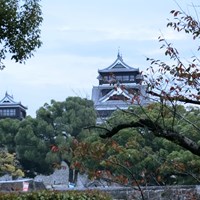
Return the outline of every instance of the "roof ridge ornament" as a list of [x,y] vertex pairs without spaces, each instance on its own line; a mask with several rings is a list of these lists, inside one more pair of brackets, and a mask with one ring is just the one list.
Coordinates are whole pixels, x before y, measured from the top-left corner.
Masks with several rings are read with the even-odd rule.
[[118,47],[118,51],[117,58],[123,61],[122,54],[122,52],[120,56],[120,47]]
[[6,90],[5,97],[6,97],[14,99],[13,95],[10,95]]
[[117,56],[119,59],[120,55],[120,47],[118,47],[118,52]]

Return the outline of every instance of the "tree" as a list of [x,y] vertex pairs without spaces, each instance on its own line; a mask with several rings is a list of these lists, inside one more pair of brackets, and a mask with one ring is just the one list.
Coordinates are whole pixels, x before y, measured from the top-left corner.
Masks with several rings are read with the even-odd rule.
[[24,176],[24,172],[20,169],[19,161],[16,159],[16,155],[15,154],[11,154],[6,151],[5,149],[1,149],[0,154],[0,175],[9,174],[13,176],[14,177],[22,177]]
[[5,119],[1,119],[0,122],[0,131],[1,147],[6,148],[8,151],[8,153],[15,153],[16,144],[14,139],[19,129],[20,121],[18,120],[7,118]]
[[82,128],[93,125],[95,125],[96,121],[96,113],[93,106],[93,102],[91,100],[83,99],[79,97],[68,97],[65,101],[59,102],[52,100],[50,105],[46,103],[46,104],[37,111],[37,119],[45,121],[53,130],[51,140],[51,151],[47,155],[46,161],[50,163],[60,163],[61,161],[65,161],[69,168],[69,183],[74,183],[75,185],[77,180],[78,174],[78,169],[76,165],[76,161],[73,160],[74,156],[74,152],[79,142],[81,133],[87,131]]
[[0,175],[8,174],[13,176],[14,178],[16,177],[20,177],[24,176],[24,173],[21,168],[21,164],[18,159],[15,150],[16,150],[16,146],[15,141],[14,139],[17,133],[19,128],[20,122],[21,121],[7,118],[5,119],[1,119],[0,122],[0,138],[1,142],[0,149]]
[[40,40],[40,26],[42,22],[42,14],[41,9],[39,3],[40,0],[26,0],[23,2],[19,0],[0,0],[0,69],[3,69],[5,66],[3,62],[6,58],[7,55],[10,55],[12,60],[16,62],[23,63],[32,56],[35,49],[40,47],[42,43]]
[[[140,188],[140,185],[146,186],[149,185],[185,184],[198,184],[200,179],[199,172],[199,168],[200,158],[185,150],[179,146],[163,138],[155,137],[150,131],[139,128],[128,128],[122,130],[117,134],[107,140],[107,141],[97,138],[98,133],[89,135],[84,139],[76,150],[75,155],[81,164],[80,168],[88,173],[91,177],[100,178],[108,181],[109,182],[116,182],[128,186],[135,186]],[[109,125],[116,126],[124,122],[128,123],[137,120],[136,113],[140,116],[145,112],[139,107],[134,107],[126,111],[118,111],[114,113],[108,121]],[[176,128],[185,135],[190,136],[194,140],[200,141],[199,135],[195,128],[191,126],[183,120],[179,120],[176,124]],[[192,121],[195,117],[199,127],[199,116],[196,116],[200,109],[193,109],[193,112],[187,110],[182,106],[180,106],[176,109],[189,120]],[[150,105],[152,109],[146,108],[146,111],[152,118],[158,114],[159,110],[159,104],[153,104],[155,105]],[[169,123],[174,119],[170,112],[166,112],[165,121]],[[105,130],[100,127],[101,133]],[[130,111],[134,109],[135,115]],[[191,133],[187,133],[189,129]]]
[[54,170],[52,170],[52,166],[50,163],[46,162],[46,157],[49,151],[50,151],[51,142],[51,134],[53,130],[47,123],[41,120],[36,119],[29,117],[25,118],[20,124],[18,131],[14,139],[15,141],[15,150],[17,154],[17,158],[18,158],[25,171],[26,175],[31,176],[35,176],[36,173],[48,174]]
[[[192,137],[192,132],[188,132],[191,134],[183,134],[177,126],[180,121],[184,121],[190,127],[194,130],[199,133],[199,128],[196,121],[189,121],[186,116],[182,115],[181,111],[177,109],[180,103],[195,105],[200,105],[200,98],[199,83],[200,79],[199,66],[200,63],[199,58],[193,55],[189,61],[182,61],[178,50],[175,48],[163,38],[159,37],[159,41],[163,43],[161,48],[165,48],[165,55],[175,62],[171,65],[159,60],[147,58],[147,60],[152,63],[144,76],[147,87],[147,92],[154,101],[159,102],[159,107],[156,107],[157,111],[157,114],[153,116],[149,115],[149,110],[155,109],[155,105],[150,105],[145,109],[141,107],[143,111],[143,115],[138,115],[132,111],[133,116],[134,114],[138,118],[129,123],[123,123],[107,130],[107,133],[100,136],[103,138],[111,137],[116,134],[121,130],[125,128],[139,128],[150,131],[152,133],[157,137],[162,137],[190,151],[195,155],[200,156],[200,146],[198,142],[200,136],[198,134],[198,140]],[[183,11],[178,11],[172,10],[171,13],[174,17],[174,21],[167,24],[168,27],[172,27],[175,31],[184,32],[193,38],[193,40],[198,40],[200,36],[200,25],[198,20]],[[166,120],[166,115],[170,114],[172,117],[170,121]],[[193,109],[188,110],[193,112]]]
[[[59,167],[60,161],[64,161],[68,164],[69,170],[69,182],[76,182],[78,174],[78,170],[75,169],[74,166],[75,161],[73,160],[74,154],[74,150],[76,147],[79,139],[81,139],[79,135],[86,130],[83,130],[83,127],[87,126],[94,125],[96,121],[96,115],[95,111],[93,107],[93,102],[86,99],[82,99],[78,97],[70,97],[65,100],[67,101],[59,102],[52,99],[51,104],[45,103],[43,107],[39,108],[37,112],[36,118],[27,117],[27,118],[20,122],[17,132],[14,138],[15,148],[18,158],[25,171],[26,175],[33,176],[37,173],[48,174],[56,167]],[[0,131],[1,129],[1,122],[0,124]]]

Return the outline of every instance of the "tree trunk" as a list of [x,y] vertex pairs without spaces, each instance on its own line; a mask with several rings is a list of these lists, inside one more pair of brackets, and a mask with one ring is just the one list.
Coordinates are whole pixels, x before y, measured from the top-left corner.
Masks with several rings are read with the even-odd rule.
[[77,183],[78,177],[78,170],[76,170],[69,168],[69,180],[68,178],[69,183],[69,187],[75,187]]
[[71,163],[70,162],[65,160],[65,161],[67,164],[69,169],[68,180],[68,186],[71,187],[75,187],[77,183],[78,177],[78,170],[73,169],[69,166],[71,166]]
[[74,181],[74,172],[72,171],[75,171],[68,166],[69,168],[69,175],[68,179],[69,183],[73,183]]
[[77,185],[78,177],[78,170],[74,170],[74,181],[75,185]]

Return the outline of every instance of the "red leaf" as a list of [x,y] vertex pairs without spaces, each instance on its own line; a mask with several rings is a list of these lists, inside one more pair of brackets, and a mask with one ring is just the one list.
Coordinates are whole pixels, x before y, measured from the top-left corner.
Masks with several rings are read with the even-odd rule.
[[170,91],[176,90],[175,89],[173,86],[170,88]]
[[57,146],[53,145],[51,147],[51,151],[54,152],[58,152],[59,150],[59,148]]

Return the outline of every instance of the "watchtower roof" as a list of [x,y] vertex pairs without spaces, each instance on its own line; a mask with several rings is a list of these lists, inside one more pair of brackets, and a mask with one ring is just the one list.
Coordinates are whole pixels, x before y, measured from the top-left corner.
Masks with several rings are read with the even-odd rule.
[[99,73],[118,72],[124,72],[124,71],[128,72],[139,71],[139,68],[134,68],[128,65],[124,62],[122,57],[119,53],[118,51],[117,59],[108,67],[101,70],[98,70]]
[[8,107],[13,106],[19,106],[23,108],[23,109],[27,109],[27,107],[26,107],[21,104],[21,102],[16,102],[13,97],[13,96],[10,95],[6,92],[4,97],[1,101],[0,99],[0,104],[1,108],[3,106],[10,106]]

